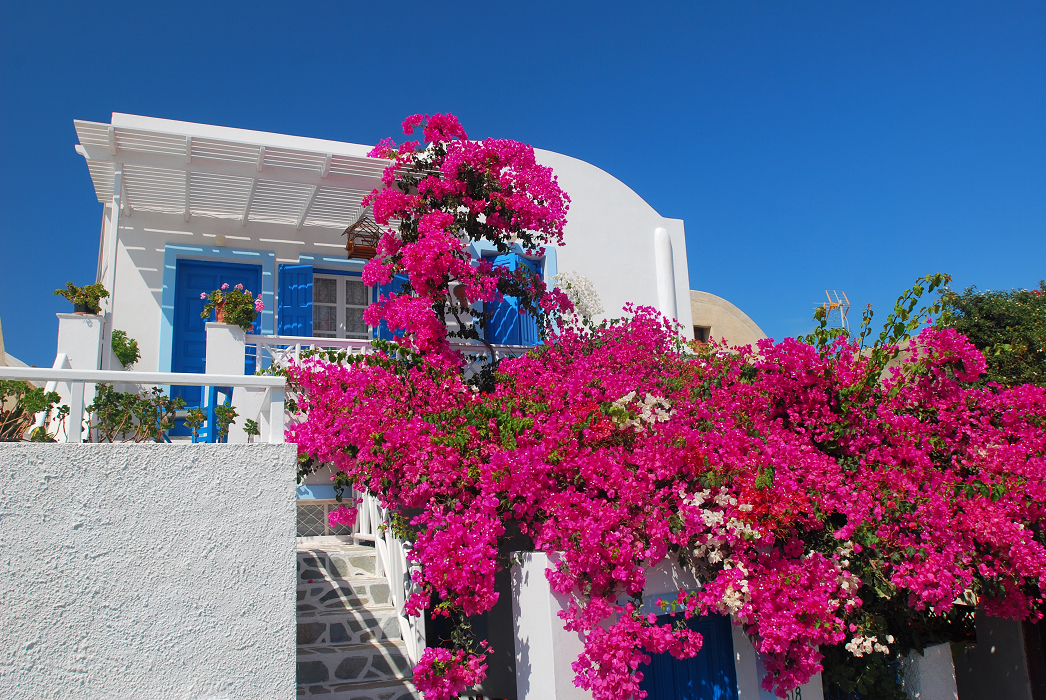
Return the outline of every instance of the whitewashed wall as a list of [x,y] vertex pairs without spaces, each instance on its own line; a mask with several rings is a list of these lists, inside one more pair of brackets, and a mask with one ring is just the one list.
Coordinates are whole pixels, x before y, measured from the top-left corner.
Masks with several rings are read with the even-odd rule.
[[628,302],[659,308],[658,277],[655,267],[655,230],[665,228],[671,241],[676,315],[688,338],[693,336],[689,298],[689,274],[683,220],[664,218],[627,185],[594,165],[565,155],[536,149],[537,162],[552,168],[561,186],[572,199],[563,244],[557,251],[559,272],[577,271],[592,280],[602,300],[606,317],[620,316],[622,307]]
[[0,696],[6,700],[81,699],[289,699],[295,697],[295,447],[291,445],[74,445],[0,444]]
[[[185,247],[178,255],[188,258],[257,264],[260,260],[250,251],[263,251],[274,256],[274,266],[303,263],[335,269],[346,269],[342,230],[308,225],[301,227],[250,220],[244,226],[240,220],[195,216],[186,221],[183,216],[124,208],[119,215],[112,319],[106,330],[122,329],[139,342],[142,358],[136,368],[142,371],[168,371],[171,338],[161,334],[165,266],[164,251],[167,246]],[[671,244],[671,274],[677,318],[690,334],[689,278],[683,221],[664,218],[625,184],[595,166],[561,154],[537,150],[538,161],[552,167],[572,200],[564,246],[557,249],[557,271],[578,271],[595,282],[608,317],[618,316],[627,302],[660,308],[655,259],[655,231],[664,229]],[[219,129],[222,136],[250,143],[281,144],[289,139],[298,147],[361,154],[367,147],[232,129]],[[151,120],[125,115],[113,115],[120,125],[159,128],[166,123],[173,130],[208,133],[217,127]],[[109,276],[106,254],[112,237],[111,204],[103,210],[98,279]],[[265,299],[269,310],[275,310],[274,299]],[[280,178],[278,171],[265,177]],[[91,187],[86,176],[83,187]]]

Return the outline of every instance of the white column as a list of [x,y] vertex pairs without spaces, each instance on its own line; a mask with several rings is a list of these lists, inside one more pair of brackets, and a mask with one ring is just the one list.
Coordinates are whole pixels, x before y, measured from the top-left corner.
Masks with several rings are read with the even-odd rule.
[[[114,179],[113,198],[110,204],[111,212],[108,235],[106,239],[106,265],[103,284],[110,296],[102,301],[103,307],[106,311],[105,328],[102,338],[111,338],[114,320],[113,314],[116,295],[115,291],[116,269],[118,253],[118,242],[123,188],[122,177],[122,164],[118,163],[115,168]],[[104,364],[104,369],[117,369],[118,361],[114,362],[114,357],[110,347],[104,347],[101,358]]]
[[[95,370],[100,369],[104,321],[103,316],[90,314],[58,313],[59,326],[57,354],[67,356],[70,369]],[[62,403],[70,407],[70,415],[66,422],[65,438],[71,442],[80,442],[82,437],[82,422],[84,405],[94,400],[95,384],[66,384],[56,386]]]
[[910,700],[958,700],[958,694],[950,644],[945,643],[926,648],[922,655],[913,650],[908,656],[902,658],[901,665],[904,690]]
[[206,322],[205,326],[206,332],[206,374],[243,375],[245,366],[245,331],[238,326],[226,323]]
[[567,607],[567,600],[552,590],[544,572],[555,560],[544,553],[525,553],[522,565],[512,568],[512,601],[515,642],[517,700],[591,700],[591,693],[574,686],[574,674],[571,664],[583,651],[583,642],[579,633],[565,631],[557,613]]
[[659,305],[659,311],[665,316],[672,319],[678,319],[676,303],[675,275],[671,237],[665,228],[657,227],[654,233],[655,264]]

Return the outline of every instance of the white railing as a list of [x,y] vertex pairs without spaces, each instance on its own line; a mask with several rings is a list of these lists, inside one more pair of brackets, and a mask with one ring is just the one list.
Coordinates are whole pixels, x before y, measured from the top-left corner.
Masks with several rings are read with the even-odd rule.
[[[350,355],[367,355],[376,351],[370,340],[288,336],[267,336],[248,334],[246,338],[246,348],[254,348],[257,367],[286,366],[293,361],[299,360],[304,350],[331,349],[343,351]],[[451,345],[452,349],[465,355],[467,359],[466,375],[474,373],[488,360],[489,352],[486,346],[476,343],[456,343]],[[520,356],[526,353],[530,346],[495,345],[494,350],[496,359]]]
[[[283,443],[285,422],[284,409],[285,378],[269,376],[142,372],[99,370],[81,370],[60,368],[65,357],[60,356],[54,363],[60,367],[47,368],[0,367],[0,379],[33,382],[46,382],[46,390],[51,391],[64,387],[63,395],[69,397],[69,421],[61,441],[79,443],[83,438],[83,421],[86,394],[93,393],[91,385],[105,383],[156,386],[214,386],[264,389],[260,422],[261,440],[273,443]],[[81,427],[80,432],[75,428],[78,422]]]
[[426,647],[424,618],[408,616],[404,606],[415,589],[411,576],[414,567],[406,560],[410,545],[397,538],[392,531],[387,512],[371,494],[354,492],[354,496],[359,499],[357,518],[353,535],[356,540],[374,542],[377,556],[377,566],[387,579],[393,604],[397,613],[401,634],[406,646],[406,653],[412,664],[417,664]]

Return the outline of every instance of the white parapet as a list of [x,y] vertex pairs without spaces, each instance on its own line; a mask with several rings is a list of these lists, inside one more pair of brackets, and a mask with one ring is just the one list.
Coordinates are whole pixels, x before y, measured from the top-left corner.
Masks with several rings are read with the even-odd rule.
[[206,330],[206,374],[243,374],[245,367],[245,331],[237,325],[223,323],[207,322],[205,326]]
[[927,647],[921,655],[915,650],[902,659],[901,666],[904,690],[910,700],[958,700],[958,695],[955,672],[950,645],[946,643]]
[[583,652],[583,642],[579,633],[565,631],[557,612],[566,609],[568,600],[552,590],[545,574],[546,569],[557,566],[556,560],[543,552],[524,553],[522,565],[512,568],[513,621],[516,644],[516,656],[517,700],[592,700],[591,692],[574,686],[574,672],[570,665]]
[[160,444],[62,444],[0,443],[0,569],[0,698],[7,700],[134,698],[167,698],[243,700],[292,700],[296,694],[294,445]]

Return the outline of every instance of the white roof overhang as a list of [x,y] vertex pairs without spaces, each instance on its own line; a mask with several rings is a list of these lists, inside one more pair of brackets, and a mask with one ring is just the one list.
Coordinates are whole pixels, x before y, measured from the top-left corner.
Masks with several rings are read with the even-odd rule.
[[121,208],[183,215],[187,222],[192,216],[283,224],[296,227],[313,226],[344,229],[360,217],[362,199],[381,183],[380,176],[389,161],[365,157],[369,146],[113,113],[112,124],[73,121],[80,141],[75,150],[85,157],[99,202],[110,203],[114,197],[115,172],[122,172]]

